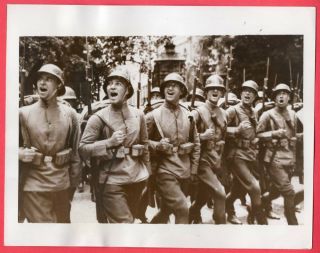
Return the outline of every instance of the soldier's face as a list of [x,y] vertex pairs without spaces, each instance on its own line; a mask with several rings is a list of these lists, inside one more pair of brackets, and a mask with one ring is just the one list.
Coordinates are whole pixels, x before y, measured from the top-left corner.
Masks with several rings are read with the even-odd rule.
[[175,103],[179,101],[181,94],[182,96],[182,91],[180,85],[178,83],[172,82],[168,82],[166,85],[164,90],[165,100],[169,102]]
[[275,102],[277,106],[282,108],[287,107],[288,104],[290,99],[290,95],[286,92],[284,91],[281,91],[277,92],[275,99]]
[[46,73],[41,73],[37,81],[37,91],[39,95],[39,97],[43,100],[48,100],[55,96],[56,96],[58,89],[60,83],[56,77],[50,74]]
[[253,89],[247,88],[243,88],[242,92],[241,93],[241,100],[243,104],[248,105],[252,105],[256,97],[256,93]]
[[127,85],[120,80],[121,79],[114,78],[108,82],[107,90],[108,96],[109,99],[111,104],[121,104],[126,100],[127,94]]
[[207,100],[210,100],[208,101],[214,104],[217,104],[219,100],[223,95],[223,91],[217,88],[213,88],[215,89],[211,89],[207,91]]
[[155,93],[153,94],[151,99],[154,100],[160,100],[161,98],[161,97],[160,93]]

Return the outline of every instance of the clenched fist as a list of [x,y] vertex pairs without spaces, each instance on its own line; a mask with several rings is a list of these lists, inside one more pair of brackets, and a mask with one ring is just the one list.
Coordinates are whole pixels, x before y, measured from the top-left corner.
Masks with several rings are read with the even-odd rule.
[[112,134],[112,135],[110,139],[111,145],[111,146],[116,147],[122,144],[123,144],[124,141],[126,137],[126,135],[120,130],[116,131]]
[[279,130],[274,130],[272,133],[272,137],[277,138],[281,138],[285,137],[286,133],[286,130],[284,129],[277,129]]
[[205,132],[200,134],[201,141],[202,140],[210,140],[214,139],[214,130],[210,128],[208,130],[207,128]]
[[19,160],[23,161],[21,162],[25,162],[27,163],[32,162],[36,154],[36,152],[34,148],[20,148],[19,151]]

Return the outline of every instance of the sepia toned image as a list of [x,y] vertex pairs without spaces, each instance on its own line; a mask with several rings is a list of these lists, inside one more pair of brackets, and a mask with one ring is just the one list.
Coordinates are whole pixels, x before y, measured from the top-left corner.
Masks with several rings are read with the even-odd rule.
[[20,165],[19,218],[21,222],[52,222],[63,223],[74,222],[178,224],[280,224],[298,225],[303,223],[303,122],[301,117],[303,105],[303,37],[298,35],[250,36],[184,36],[76,37],[20,37],[20,134],[19,157]]
[[[278,8],[176,7],[46,6],[36,5],[31,8],[24,6],[9,7],[8,61],[7,100],[6,188],[5,239],[7,245],[165,247],[220,248],[309,248],[312,240],[314,114],[314,34],[296,21],[295,15],[311,23],[314,17],[310,8],[297,8],[294,16],[291,8]],[[283,27],[276,25],[285,17],[287,21]],[[249,244],[243,242],[246,237],[252,238]],[[27,21],[24,13],[33,13]],[[78,24],[80,15],[86,21]],[[118,20],[112,26],[108,20]],[[195,17],[199,22],[190,22]]]

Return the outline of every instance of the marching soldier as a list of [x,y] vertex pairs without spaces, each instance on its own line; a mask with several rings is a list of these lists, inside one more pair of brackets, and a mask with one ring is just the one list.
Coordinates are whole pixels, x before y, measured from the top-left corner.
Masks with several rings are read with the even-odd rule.
[[94,114],[89,119],[80,143],[79,152],[84,160],[91,158],[91,164],[97,174],[96,200],[97,216],[99,223],[133,223],[136,215],[140,197],[149,176],[149,159],[147,130],[144,115],[141,111],[128,105],[127,101],[133,94],[133,90],[128,71],[122,67],[117,68],[107,77],[103,88],[110,101],[110,105]]
[[252,209],[252,216],[256,218],[258,224],[267,224],[267,221],[262,209],[261,202],[261,192],[258,180],[255,178],[254,174],[257,164],[257,145],[259,140],[256,136],[257,117],[252,107],[254,101],[257,95],[258,89],[257,83],[249,79],[242,84],[241,98],[241,102],[233,107],[227,109],[228,124],[227,135],[230,141],[228,145],[227,156],[232,172],[234,178],[230,193],[227,195],[226,207],[228,215],[228,220],[232,223],[239,223],[234,221],[235,215],[233,212],[233,201],[245,192],[248,192],[251,199]]
[[[289,225],[299,225],[295,213],[295,192],[291,183],[291,179],[296,161],[296,153],[295,153],[297,137],[296,129],[297,125],[297,117],[294,111],[288,109],[288,104],[290,97],[291,91],[288,85],[284,84],[279,84],[273,89],[273,93],[276,107],[263,113],[260,119],[257,130],[259,138],[263,140],[266,146],[266,150],[264,158],[272,183],[269,195],[264,196],[263,200],[266,206],[270,206],[271,201],[279,196],[279,192],[284,196],[284,202],[285,215]],[[300,133],[299,137],[302,136]]]
[[[205,102],[204,91],[201,89],[200,88],[196,88],[195,95],[195,101]],[[187,101],[191,102],[190,101],[192,100],[193,92],[192,90],[187,97]]]
[[22,168],[22,178],[21,185],[23,192],[22,208],[28,222],[63,223],[70,223],[71,198],[79,181],[81,174],[81,164],[78,152],[78,147],[80,135],[76,112],[69,107],[57,102],[57,96],[62,96],[65,92],[62,69],[52,64],[46,64],[41,67],[38,72],[38,77],[36,85],[40,99],[34,104],[20,108],[19,112],[20,124],[20,138],[19,158]]
[[161,203],[160,212],[153,218],[152,223],[166,223],[170,213],[175,214],[175,224],[188,224],[188,215],[189,211],[186,197],[188,190],[189,180],[196,180],[200,151],[200,141],[190,112],[179,104],[179,99],[187,96],[187,89],[182,77],[176,73],[171,73],[166,76],[160,88],[161,94],[165,99],[165,103],[147,115],[147,124],[149,135],[149,146],[151,151],[157,154],[156,169],[153,173],[156,181],[156,185],[161,197]]
[[159,87],[154,87],[151,91],[151,101],[156,101],[161,100],[160,90]]
[[195,201],[189,209],[189,223],[201,223],[201,217],[200,213],[201,209],[206,203],[209,198],[214,199],[214,214],[213,218],[216,224],[226,224],[225,209],[225,205],[226,195],[225,190],[219,179],[225,177],[221,164],[221,160],[224,147],[224,140],[227,128],[227,118],[226,113],[224,110],[217,106],[218,101],[224,95],[225,89],[222,78],[217,75],[212,75],[207,79],[205,88],[207,99],[204,105],[197,108],[193,111],[194,118],[197,124],[201,145],[201,151],[198,172],[198,176],[200,180],[198,188],[198,192]]

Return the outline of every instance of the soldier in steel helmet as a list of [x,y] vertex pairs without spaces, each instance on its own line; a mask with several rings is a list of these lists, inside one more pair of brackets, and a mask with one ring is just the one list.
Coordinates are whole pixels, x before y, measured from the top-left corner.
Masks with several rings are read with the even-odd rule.
[[187,96],[187,90],[183,78],[177,73],[170,73],[165,78],[160,87],[161,94],[165,99],[165,103],[147,115],[147,124],[149,136],[149,143],[150,151],[154,153],[153,159],[156,159],[155,171],[152,172],[156,182],[156,186],[161,196],[161,203],[160,212],[153,218],[152,223],[166,223],[171,212],[175,215],[175,224],[187,224],[189,211],[187,201],[188,187],[190,180],[196,180],[200,151],[200,147],[199,138],[191,116],[190,112],[179,104],[179,99]]
[[23,178],[21,187],[23,188],[23,201],[22,205],[23,211],[28,222],[63,223],[70,223],[70,195],[73,195],[76,186],[78,185],[81,173],[81,164],[78,152],[78,148],[80,133],[76,113],[73,109],[57,102],[57,97],[62,96],[65,92],[62,70],[58,66],[51,64],[46,64],[39,69],[36,87],[40,100],[34,104],[20,108],[19,112],[20,122],[20,139],[19,158],[22,168]]
[[213,219],[216,224],[226,224],[225,207],[226,194],[224,187],[218,178],[224,178],[226,174],[222,168],[222,155],[224,148],[225,141],[224,141],[227,128],[227,117],[226,112],[217,105],[218,101],[224,95],[225,89],[222,78],[218,75],[213,74],[207,79],[205,87],[206,96],[207,98],[205,104],[197,108],[193,111],[193,115],[196,122],[201,144],[201,151],[198,172],[198,176],[200,180],[198,187],[198,191],[195,202],[192,205],[189,210],[189,223],[201,223],[201,217],[200,213],[201,209],[206,203],[209,198],[214,199],[214,212]]
[[[198,88],[196,88],[195,95],[195,101],[205,102],[204,91],[202,89]],[[192,91],[188,94],[187,99],[187,101],[191,101],[192,99],[193,92]]]
[[242,84],[241,99],[240,103],[227,109],[228,126],[227,133],[229,145],[226,151],[228,162],[234,178],[230,193],[227,195],[226,208],[228,216],[228,221],[232,223],[239,224],[239,223],[235,216],[233,205],[234,200],[244,193],[243,191],[248,192],[251,199],[252,211],[252,216],[256,219],[258,224],[268,224],[262,208],[261,201],[261,191],[259,183],[254,174],[257,165],[258,141],[256,134],[257,116],[253,110],[252,105],[257,95],[258,89],[257,83],[249,79]]
[[97,213],[97,218],[100,223],[133,223],[136,216],[139,200],[149,175],[148,171],[150,168],[149,162],[148,141],[147,131],[144,114],[137,109],[128,105],[127,101],[133,94],[133,89],[130,79],[129,73],[125,66],[119,66],[109,74],[103,87],[111,104],[94,114],[89,119],[80,143],[79,152],[84,160],[91,158],[91,161],[95,163],[95,168],[97,175],[96,201]]
[[76,96],[75,91],[70,87],[66,86],[65,88],[66,90],[64,95],[60,97],[62,98],[61,99],[65,101],[70,104],[70,106],[76,110],[78,106],[78,100]]
[[296,159],[295,151],[297,138],[302,138],[302,134],[297,134],[297,118],[296,113],[292,110],[288,109],[288,103],[290,99],[291,90],[287,84],[279,84],[272,90],[276,107],[263,113],[259,121],[257,129],[258,137],[263,140],[266,147],[266,150],[264,160],[272,182],[272,185],[268,195],[263,196],[263,202],[266,207],[271,207],[270,202],[281,194],[284,198],[284,208],[287,221],[289,225],[299,225],[295,213],[295,192],[291,183],[291,179]]
[[158,87],[154,87],[153,89],[152,87],[151,94],[151,101],[156,101],[161,99],[160,88]]

